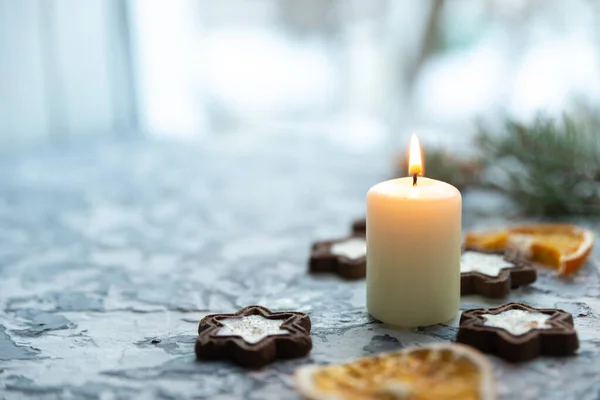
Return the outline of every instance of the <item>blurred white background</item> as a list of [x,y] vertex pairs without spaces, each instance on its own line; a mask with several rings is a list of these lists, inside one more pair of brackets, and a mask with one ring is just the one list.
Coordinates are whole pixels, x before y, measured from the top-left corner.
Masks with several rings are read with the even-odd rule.
[[0,0],[0,137],[6,142],[96,134],[124,134],[135,132],[178,138],[197,138],[226,133],[250,134],[267,131],[327,135],[334,140],[359,148],[384,141],[402,140],[413,130],[427,133],[424,138],[441,143],[447,138],[468,137],[474,120],[506,113],[526,120],[540,110],[558,114],[576,101],[598,104],[600,93],[600,1],[528,0],[397,0],[169,0]]

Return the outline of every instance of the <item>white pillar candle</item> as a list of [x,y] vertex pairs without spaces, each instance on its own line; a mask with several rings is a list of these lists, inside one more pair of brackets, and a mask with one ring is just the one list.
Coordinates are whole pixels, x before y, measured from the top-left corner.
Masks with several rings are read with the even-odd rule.
[[386,181],[372,186],[367,195],[367,307],[370,314],[375,318],[389,324],[405,327],[425,326],[447,321],[455,317],[459,309],[460,297],[461,220],[462,202],[460,192],[452,185],[428,178],[418,177],[422,170],[417,139],[413,134],[409,173],[415,176]]

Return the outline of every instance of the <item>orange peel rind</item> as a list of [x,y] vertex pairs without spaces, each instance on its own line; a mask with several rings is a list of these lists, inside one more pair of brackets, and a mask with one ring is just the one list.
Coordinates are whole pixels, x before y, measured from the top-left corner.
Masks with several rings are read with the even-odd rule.
[[386,400],[415,400],[436,399],[491,400],[496,399],[495,382],[491,363],[482,353],[470,347],[453,343],[434,343],[427,345],[403,349],[398,351],[361,358],[345,364],[336,364],[324,366],[304,366],[295,371],[295,384],[299,392],[307,398],[315,400],[365,400],[369,399]]
[[470,249],[490,251],[504,251],[512,255],[530,260],[530,261],[555,268],[559,274],[566,276],[570,275],[578,270],[584,265],[592,250],[594,241],[594,234],[589,230],[576,225],[568,224],[532,224],[481,232],[470,232],[465,235],[465,247]]

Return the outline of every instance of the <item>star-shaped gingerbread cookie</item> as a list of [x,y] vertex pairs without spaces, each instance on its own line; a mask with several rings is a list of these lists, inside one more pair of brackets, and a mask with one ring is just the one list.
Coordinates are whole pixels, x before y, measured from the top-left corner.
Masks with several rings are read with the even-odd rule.
[[462,312],[456,341],[466,344],[485,352],[493,354],[512,362],[528,361],[541,355],[554,356],[564,356],[573,354],[579,347],[578,339],[571,314],[562,310],[554,309],[538,309],[522,303],[511,302],[491,309],[473,309]]
[[465,250],[461,257],[461,295],[478,294],[492,298],[498,298],[507,296],[511,289],[536,282],[537,277],[537,272],[528,262],[514,258],[509,258],[502,254],[498,253],[486,252],[470,250]]
[[357,235],[348,237],[341,239],[315,242],[312,246],[309,264],[309,271],[312,273],[334,273],[347,279],[358,279],[366,277],[366,240],[364,236]]
[[263,306],[249,306],[233,314],[215,314],[204,317],[200,322],[198,330],[199,335],[195,347],[195,352],[198,359],[228,359],[242,366],[250,368],[258,368],[270,363],[277,359],[301,357],[307,354],[312,348],[312,342],[310,337],[311,321],[307,314],[296,312],[273,312]]
[[352,227],[352,233],[355,235],[360,235],[365,236],[366,234],[366,219],[361,219],[353,222]]

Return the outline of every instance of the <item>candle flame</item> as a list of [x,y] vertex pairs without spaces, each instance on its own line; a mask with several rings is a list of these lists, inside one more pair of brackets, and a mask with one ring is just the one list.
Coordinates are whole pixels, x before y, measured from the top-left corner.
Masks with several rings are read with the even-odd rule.
[[[413,133],[411,137],[410,146],[409,156],[408,171],[409,176],[413,176],[414,177],[419,176],[423,176],[424,172],[424,168],[422,160],[422,154],[420,145],[417,136]],[[415,182],[416,184],[416,177]]]

